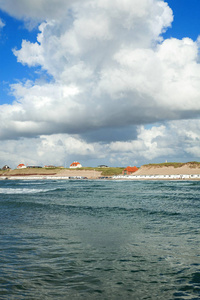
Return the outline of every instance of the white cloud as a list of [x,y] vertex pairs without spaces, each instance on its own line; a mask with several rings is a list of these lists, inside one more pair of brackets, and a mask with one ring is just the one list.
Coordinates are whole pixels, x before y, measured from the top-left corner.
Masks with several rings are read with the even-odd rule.
[[136,139],[122,142],[119,141],[102,143],[96,142],[87,142],[77,135],[58,134],[50,135],[45,135],[35,138],[22,138],[16,141],[12,140],[4,141],[4,147],[0,149],[0,166],[7,164],[14,168],[21,162],[30,165],[44,165],[48,164],[61,165],[68,167],[73,160],[78,160],[85,166],[96,166],[102,163],[115,166],[138,165],[151,162],[178,161],[187,161],[198,160],[200,157],[200,120],[185,120],[183,121],[175,121],[169,122],[164,125],[154,126],[147,128],[143,126],[138,126],[138,136]]
[[112,158],[113,162],[122,161],[126,162],[127,164],[136,160],[141,164],[152,162],[164,162],[165,160],[172,161],[186,161],[198,160],[200,157],[200,143],[199,145],[200,137],[200,120],[183,120],[181,121],[175,121],[169,122],[164,125],[157,126],[153,126],[150,128],[145,128],[144,126],[138,127],[138,136],[136,140],[125,142],[114,142],[110,143],[109,148],[112,154]]
[[0,8],[16,18],[21,18],[26,20],[29,19],[38,20],[36,21],[42,20],[60,18],[60,17],[65,15],[67,10],[69,6],[70,5],[76,2],[76,0],[33,0],[35,1],[27,0],[0,0]]
[[101,146],[95,143],[91,144],[88,144],[83,140],[78,137],[74,136],[70,136],[65,134],[56,134],[58,135],[39,136],[41,137],[31,139],[27,138],[23,138],[15,141],[11,140],[4,141],[4,147],[0,151],[0,163],[3,168],[3,165],[7,164],[14,169],[19,163],[23,163],[27,165],[38,165],[42,166],[47,165],[52,165],[69,167],[70,163],[76,160],[81,160],[81,161],[102,156],[101,151]]
[[[0,106],[0,139],[26,138],[40,136],[35,141],[40,149],[37,154],[42,160],[45,151],[44,140],[51,149],[50,139],[57,139],[55,135],[64,134],[60,139],[68,136],[67,141],[73,151],[77,148],[77,153],[84,153],[83,149],[89,149],[85,155],[93,157],[94,153],[99,157],[104,153],[103,157],[108,160],[117,161],[119,157],[124,162],[132,156],[142,159],[154,159],[168,155],[177,155],[172,144],[164,142],[166,138],[171,142],[172,124],[178,136],[176,144],[179,150],[179,140],[191,138],[191,147],[188,142],[184,155],[197,153],[194,136],[188,130],[184,130],[184,138],[178,130],[181,121],[165,125],[160,124],[171,120],[192,119],[198,117],[200,110],[200,88],[199,41],[193,41],[187,38],[180,40],[174,38],[163,40],[162,34],[171,24],[173,20],[173,14],[166,2],[154,0],[124,0],[68,1],[64,0],[54,1],[0,0],[0,7],[15,17],[40,22],[37,42],[32,43],[26,39],[22,41],[21,48],[12,50],[18,62],[29,67],[40,66],[43,71],[51,75],[51,82],[39,83],[29,81],[12,85],[12,93],[16,100],[13,104]],[[157,122],[161,125],[146,129],[145,124],[153,124]],[[134,126],[138,128],[137,135],[133,137],[131,130]],[[64,148],[60,147],[60,157],[64,160]],[[73,143],[69,143],[71,134]],[[124,142],[123,134],[128,141]],[[112,130],[119,135],[112,134]]]
[[21,51],[16,51],[18,50],[14,49],[13,52],[17,57],[17,61],[25,65],[26,64],[31,67],[32,66],[43,65],[44,63],[44,54],[41,47],[40,47],[38,43],[31,43],[28,41],[23,40],[22,42],[22,46]]
[[[55,52],[53,56],[46,54],[54,51],[50,48],[54,44],[48,40],[51,46],[44,44],[48,48],[43,48],[43,42],[47,25],[42,27],[43,32],[39,36],[40,44],[23,43],[21,50],[15,52],[19,61],[33,66],[40,63],[54,78],[54,82],[48,84],[27,86],[21,84],[13,85],[14,93],[23,109],[23,115],[25,119],[44,123],[40,127],[40,132],[32,130],[32,134],[45,134],[54,128],[53,133],[65,132],[70,133],[78,133],[101,128],[130,125],[132,124],[151,123],[163,120],[190,118],[199,114],[200,108],[199,98],[200,94],[199,84],[200,80],[200,66],[197,61],[198,44],[189,39],[179,40],[175,39],[167,40],[153,49],[138,48],[127,46],[119,46],[111,56],[104,58],[101,65],[86,56],[82,60],[78,54],[72,57],[66,53],[66,58],[62,55],[64,47]],[[76,92],[66,96],[63,90],[72,89]],[[70,58],[68,63],[67,54]]]
[[142,126],[138,128],[138,136],[136,140],[134,140],[126,142],[112,142],[110,146],[110,148],[113,152],[117,152],[117,156],[119,153],[123,153],[122,157],[123,156],[128,158],[128,160],[135,158],[135,157],[145,159],[151,160],[157,157],[163,156],[163,151],[168,151],[168,156],[172,149],[166,147],[167,145],[164,147],[161,146],[160,140],[165,139],[167,133],[166,132],[166,127],[162,125],[158,127],[156,126],[155,126],[150,129],[146,129]]

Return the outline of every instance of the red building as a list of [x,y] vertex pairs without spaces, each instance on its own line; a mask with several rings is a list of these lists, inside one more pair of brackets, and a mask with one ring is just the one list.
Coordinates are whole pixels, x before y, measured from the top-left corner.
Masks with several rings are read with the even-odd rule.
[[122,175],[130,175],[137,171],[138,169],[136,166],[132,167],[128,166],[128,167],[124,169],[122,173],[124,174]]
[[70,166],[70,168],[80,168],[83,166],[78,162],[73,162]]
[[23,164],[19,164],[17,167],[17,169],[22,169],[27,167]]

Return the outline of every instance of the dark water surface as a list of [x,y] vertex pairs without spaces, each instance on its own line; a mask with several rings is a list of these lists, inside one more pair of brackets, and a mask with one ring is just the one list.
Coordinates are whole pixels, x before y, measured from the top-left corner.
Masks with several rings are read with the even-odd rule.
[[157,299],[161,300],[176,299],[200,299],[200,182],[184,181],[171,182],[157,181],[62,181],[44,181],[11,181],[0,181],[0,299],[90,299],[140,299]]

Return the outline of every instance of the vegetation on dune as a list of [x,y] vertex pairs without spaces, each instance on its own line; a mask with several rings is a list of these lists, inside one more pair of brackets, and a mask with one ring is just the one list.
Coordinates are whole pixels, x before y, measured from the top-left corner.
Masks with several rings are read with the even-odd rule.
[[94,170],[100,172],[101,172],[101,176],[111,176],[118,175],[122,174],[122,172],[124,169],[124,167],[108,167],[104,168],[94,167],[96,168],[88,167],[83,167],[75,170],[92,170],[90,171]]
[[118,175],[122,174],[122,172],[124,169],[124,167],[108,167],[104,168],[96,167],[83,167],[79,168],[65,168],[61,170],[78,171],[84,170],[89,171],[94,171],[101,172],[101,176],[111,176]]
[[44,167],[40,169],[47,170],[54,170],[55,171],[56,170],[57,171],[65,169],[64,167]]
[[54,174],[55,173],[61,169],[59,168],[50,169],[40,168],[25,168],[21,169],[17,169],[3,170],[0,171],[0,175],[7,175],[11,176],[18,175],[36,175],[36,174],[40,175],[52,174],[52,170]]
[[[16,176],[25,175],[55,175],[60,173],[60,171],[65,171],[63,170],[70,171],[95,171],[100,172],[102,177],[108,177],[116,175],[121,175],[124,169],[124,167],[93,167],[83,167],[74,169],[57,167],[49,167],[47,168],[30,168],[18,169],[10,170],[12,169],[5,170],[1,170],[0,168],[0,176],[13,176],[18,175]],[[190,168],[200,168],[200,162],[199,162],[194,161],[185,163],[177,162],[169,162],[153,164],[146,164],[142,166],[142,167],[150,169],[151,168],[155,168],[170,167],[179,168],[185,166],[189,167]]]
[[58,173],[62,170],[63,172],[64,170],[71,171],[79,171],[83,170],[90,171],[96,171],[101,172],[101,176],[109,176],[118,175],[122,174],[122,172],[124,168],[122,167],[110,167],[106,168],[92,167],[85,167],[73,169],[67,168],[51,167],[47,167],[49,168],[28,168],[9,170],[0,170],[0,175],[8,175],[12,176],[17,175],[45,175],[60,174]]
[[188,162],[187,165],[188,165],[192,168],[200,167],[200,162],[192,161],[193,162]]
[[102,176],[110,176],[119,175],[123,173],[121,172],[125,169],[121,167],[115,167],[117,168],[112,167],[114,168],[98,168],[96,169],[102,172]]
[[188,167],[193,168],[200,167],[200,162],[193,161],[193,162],[182,163],[178,162],[169,162],[154,164],[146,164],[142,166],[145,167],[149,167],[147,168],[155,167],[159,168],[164,167],[171,167],[178,168],[184,166],[190,166]]

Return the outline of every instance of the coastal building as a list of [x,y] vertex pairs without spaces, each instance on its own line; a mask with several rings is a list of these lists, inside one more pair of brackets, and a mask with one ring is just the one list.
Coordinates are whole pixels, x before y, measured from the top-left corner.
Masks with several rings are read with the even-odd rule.
[[17,167],[17,169],[22,169],[27,167],[23,164],[19,164]]
[[139,169],[135,166],[133,167],[128,166],[128,167],[123,170],[122,174],[125,175],[131,175]]
[[6,165],[1,169],[4,170],[9,170],[11,168],[7,165]]
[[73,162],[70,166],[70,168],[80,168],[83,166],[78,162]]
[[36,166],[32,165],[34,166],[27,166],[27,168],[43,168],[40,166]]
[[98,168],[108,168],[108,166],[106,165],[99,165]]
[[63,166],[59,166],[49,165],[45,165],[44,168],[65,168]]
[[56,166],[52,165],[45,165],[44,168],[56,168]]

